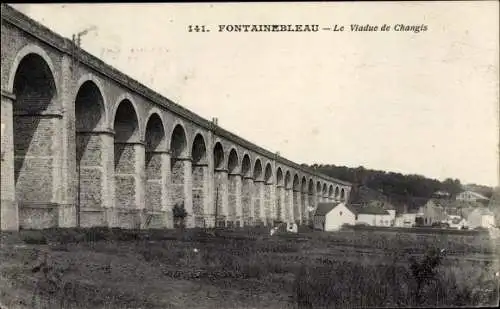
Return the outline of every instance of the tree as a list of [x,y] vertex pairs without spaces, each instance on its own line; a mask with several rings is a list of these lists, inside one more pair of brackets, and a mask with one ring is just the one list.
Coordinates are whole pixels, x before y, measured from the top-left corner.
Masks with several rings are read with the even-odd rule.
[[185,226],[185,219],[188,214],[187,213],[184,207],[184,202],[180,203],[182,204],[175,204],[173,208],[174,226],[174,227],[179,228],[177,227],[184,228]]

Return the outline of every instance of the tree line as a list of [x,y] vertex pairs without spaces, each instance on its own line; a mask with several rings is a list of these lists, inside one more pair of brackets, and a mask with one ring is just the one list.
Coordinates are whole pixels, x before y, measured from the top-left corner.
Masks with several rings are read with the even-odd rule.
[[353,183],[353,189],[362,186],[378,191],[388,197],[402,202],[413,199],[428,199],[434,196],[435,192],[442,191],[449,193],[451,198],[455,198],[456,195],[466,189],[470,189],[489,198],[492,196],[493,188],[486,186],[473,184],[463,185],[459,179],[448,178],[443,181],[441,181],[416,174],[404,174],[371,169],[367,169],[361,166],[355,168],[330,164],[314,164],[312,165],[304,165],[328,176]]

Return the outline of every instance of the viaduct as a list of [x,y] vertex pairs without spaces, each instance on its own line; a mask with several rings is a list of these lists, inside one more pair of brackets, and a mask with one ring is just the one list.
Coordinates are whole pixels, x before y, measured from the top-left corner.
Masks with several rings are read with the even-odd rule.
[[1,4],[1,121],[2,125],[1,202],[0,222],[1,230],[38,229],[51,227],[100,226],[131,228],[173,226],[173,205],[183,204],[188,214],[186,221],[187,227],[220,225],[233,226],[268,224],[276,219],[303,222],[308,219],[308,208],[317,206],[318,202],[347,200],[351,187],[350,183],[331,178],[281,157],[219,127],[215,120],[209,121],[182,107],[148,88],[81,49],[71,41],[55,33],[7,5]]

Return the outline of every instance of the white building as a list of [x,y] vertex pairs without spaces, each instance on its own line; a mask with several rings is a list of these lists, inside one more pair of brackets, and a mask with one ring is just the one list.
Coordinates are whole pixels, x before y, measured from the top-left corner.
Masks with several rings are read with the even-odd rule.
[[373,205],[361,206],[356,207],[357,217],[356,224],[360,224],[374,226],[383,226],[385,227],[394,226],[395,222],[395,210],[385,210],[380,206],[371,204]]
[[471,191],[467,190],[460,193],[456,196],[456,200],[465,201],[477,202],[484,201],[488,201],[490,200],[486,197],[478,193]]
[[486,228],[491,228],[495,226],[495,218],[493,212],[486,208],[476,208],[469,214],[467,220],[470,228],[474,229],[479,227]]
[[328,231],[335,231],[340,229],[342,225],[347,224],[354,225],[356,221],[356,211],[349,206],[342,202],[343,203],[319,203],[314,215],[313,220],[314,228],[319,230]]

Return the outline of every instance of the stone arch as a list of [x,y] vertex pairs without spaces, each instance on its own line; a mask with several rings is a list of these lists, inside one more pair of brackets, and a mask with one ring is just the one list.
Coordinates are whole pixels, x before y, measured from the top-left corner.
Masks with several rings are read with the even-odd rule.
[[307,194],[308,191],[306,190],[308,189],[307,186],[307,180],[305,176],[302,176],[301,185],[301,192],[302,192],[306,194]]
[[313,179],[309,179],[308,190],[308,203],[309,209],[307,210],[307,214],[309,218],[313,218],[312,217],[314,213],[314,209],[316,208],[315,198],[314,183]]
[[276,183],[278,186],[282,186],[283,184],[284,179],[283,177],[283,173],[281,167],[279,167],[277,168],[276,179]]
[[[93,83],[101,95],[102,97],[102,101],[104,114],[103,115],[103,122],[99,124],[101,125],[101,129],[106,129],[110,128],[109,124],[110,112],[108,106],[108,102],[107,97],[105,94],[105,89],[100,79],[93,74],[89,73],[82,76],[79,80],[77,84],[77,89],[81,89],[83,85],[89,82]],[[75,95],[74,102],[76,102],[78,95],[79,90]]]
[[292,181],[290,169],[285,172],[284,183],[284,188],[285,192],[284,197],[284,205],[285,211],[287,218],[287,220],[293,220],[293,214],[294,216],[293,207],[293,194],[290,189],[292,188]]
[[229,174],[233,174],[239,172],[238,170],[239,168],[239,160],[238,155],[235,148],[232,148],[229,153],[228,160],[228,170]]
[[139,136],[141,136],[140,131],[140,127],[138,111],[134,103],[126,98],[118,102],[114,111],[113,116],[113,129],[115,133],[115,142],[126,143],[140,142]]
[[271,204],[272,196],[272,191],[271,193],[273,181],[273,174],[272,167],[270,162],[267,162],[266,165],[264,173],[264,179],[265,183],[264,190],[264,206],[265,216],[267,220],[267,224],[272,224],[271,219],[272,221],[272,216],[274,208],[274,205]]
[[293,220],[294,222],[298,220],[300,220],[300,204],[301,200],[300,193],[300,183],[298,174],[295,173],[293,177],[292,187],[293,201]]
[[265,172],[265,180],[266,184],[271,184],[273,183],[273,179],[272,175],[273,175],[271,163],[268,162],[266,165]]
[[248,154],[244,154],[241,167],[241,172],[242,176],[247,177],[251,177],[251,172],[250,174],[251,168],[251,164],[250,157]]
[[311,195],[315,194],[314,193],[314,183],[312,179],[309,179],[308,192]]
[[263,178],[263,171],[262,164],[260,158],[257,158],[255,161],[253,170],[254,184],[253,200],[254,204],[254,218],[260,222],[262,215],[262,211],[264,203],[263,198],[264,189]]
[[291,174],[289,170],[288,169],[285,175],[285,178],[284,185],[286,189],[291,189],[292,187],[292,183]]
[[208,174],[208,159],[205,140],[201,133],[197,133],[194,138],[191,149],[192,169],[191,168],[192,178],[192,189],[193,211],[196,227],[205,227],[205,209],[206,193]]
[[307,213],[307,207],[309,200],[307,189],[307,180],[305,176],[302,176],[301,183],[301,205],[300,210],[302,222],[306,222],[308,218]]
[[92,79],[87,79],[81,82],[74,100],[75,108],[75,124],[76,164],[75,164],[77,180],[77,201],[76,205],[77,217],[77,226],[81,225],[86,226],[90,224],[81,211],[84,208],[101,208],[105,202],[104,197],[106,194],[106,186],[107,168],[105,160],[102,156],[95,156],[96,153],[100,153],[104,151],[109,147],[110,137],[109,132],[103,132],[107,121],[105,100],[99,87]]
[[345,191],[343,187],[340,192],[340,199],[344,201],[345,199]]
[[136,110],[132,102],[126,98],[118,103],[113,119],[113,130],[115,131],[114,142],[114,157],[115,179],[115,207],[122,208],[137,209],[137,191],[140,179],[136,172],[136,167],[139,163],[142,146],[138,143],[137,138],[139,135],[139,122]]
[[321,187],[321,182],[319,181],[317,181],[316,188],[316,195],[320,195],[322,190]]
[[262,180],[262,174],[263,176],[262,169],[262,164],[260,159],[258,158],[255,160],[253,174],[254,180]]
[[174,206],[177,205],[183,207],[187,208],[185,204],[186,194],[192,194],[184,191],[186,179],[186,166],[188,166],[188,173],[190,169],[188,161],[190,159],[187,154],[188,152],[188,145],[186,132],[184,126],[177,122],[172,131],[170,141],[171,167],[172,202]]
[[284,209],[283,204],[283,199],[284,187],[283,189],[284,179],[282,169],[281,167],[277,167],[276,172],[276,184],[275,199],[275,203],[276,207],[275,208],[276,212],[275,216],[279,219],[277,220],[282,220],[282,216],[283,217],[287,218],[288,215],[286,206]]
[[106,122],[106,109],[105,100],[99,87],[91,80],[84,81],[78,89],[75,99],[75,128],[77,133],[86,133],[103,128]]
[[194,165],[204,165],[208,164],[207,159],[207,155],[206,144],[203,135],[199,133],[198,132],[193,140],[193,141],[191,149],[191,156],[193,164]]
[[175,126],[172,132],[170,140],[170,150],[172,158],[180,159],[178,158],[187,159],[188,146],[186,131],[182,124],[178,123]]
[[327,194],[327,189],[328,191],[327,186],[327,184],[325,183],[323,183],[322,192],[322,198],[326,198],[325,197]]
[[154,107],[153,106],[148,112],[145,118],[144,135],[142,136],[142,140],[146,141],[148,132],[147,133],[148,128],[147,127],[150,122],[150,121],[153,116],[155,121],[160,121],[162,126],[161,129],[163,133],[164,137],[161,142],[161,149],[167,151],[168,149],[168,142],[166,126],[166,122],[164,118],[163,113],[158,109]]
[[335,199],[338,199],[340,194],[340,190],[339,186],[336,186],[335,191]]
[[328,198],[331,199],[334,197],[334,191],[333,186],[331,183],[329,187]]
[[238,186],[241,179],[239,175],[240,171],[238,154],[235,148],[233,148],[229,151],[227,167],[228,171],[228,211],[229,221],[236,222],[236,225],[239,226],[239,221],[237,217],[238,216],[237,212],[238,202],[237,200],[238,196]]
[[222,145],[220,142],[216,142],[213,152],[214,162],[214,168],[217,169],[222,169],[224,164],[224,150]]
[[[58,185],[58,178],[56,166],[58,162],[57,155],[54,145],[60,142],[59,126],[61,122],[62,115],[58,109],[58,93],[56,79],[50,59],[43,51],[33,45],[29,45],[22,49],[17,55],[14,61],[9,82],[9,87],[15,96],[13,104],[13,133],[14,155],[14,185],[16,198],[21,209],[25,204],[35,203],[50,204],[55,197],[55,189]],[[50,222],[51,227],[58,222]],[[25,221],[20,217],[20,222]],[[20,227],[24,227],[22,222]]]
[[213,157],[214,175],[213,198],[215,204],[214,208],[216,224],[219,226],[223,224],[225,225],[226,218],[226,214],[224,213],[227,201],[225,198],[227,191],[227,170],[225,164],[225,152],[221,142],[220,141],[216,141],[213,148]]
[[[9,92],[14,93],[16,75],[20,65],[26,56],[30,55],[36,55],[44,61],[51,76],[54,81],[56,80],[56,71],[52,61],[50,57],[45,50],[37,45],[31,44],[26,45],[18,51],[11,65],[11,68],[7,88]],[[57,83],[54,82],[55,93],[59,93]]]
[[161,210],[166,199],[164,190],[162,184],[164,180],[162,171],[166,166],[165,158],[166,160],[167,141],[164,123],[159,114],[155,112],[150,114],[147,120],[144,139],[145,143],[145,164],[146,186],[146,194],[145,198],[146,202],[145,208],[149,210],[153,210],[157,211]]
[[150,152],[167,151],[166,139],[166,135],[164,127],[164,123],[162,119],[158,113],[152,113],[148,118],[146,126],[145,135],[144,137],[146,153]]
[[[137,124],[133,124],[137,127],[134,127],[134,134],[130,136],[130,142],[141,142],[141,137],[143,136],[142,132],[144,131],[142,128],[143,125],[141,119],[138,106],[130,94],[124,93],[117,99],[113,109],[112,116],[111,120],[113,125],[111,126],[115,131],[115,140],[118,133],[116,125],[117,123],[116,119],[118,112],[121,107],[123,102],[127,102],[127,108],[130,107],[129,109],[130,113],[133,110],[134,117],[137,119]],[[130,127],[125,124],[120,123],[118,130],[124,125],[126,127]]]
[[300,183],[298,174],[294,174],[293,181],[293,185],[292,187],[294,191],[300,191]]
[[252,176],[253,178],[251,167],[251,163],[250,156],[246,153],[245,153],[242,160],[241,171],[243,178],[244,176],[242,187],[242,212],[244,225],[251,225],[253,220],[253,214],[251,210],[253,192],[252,191],[253,181]]

